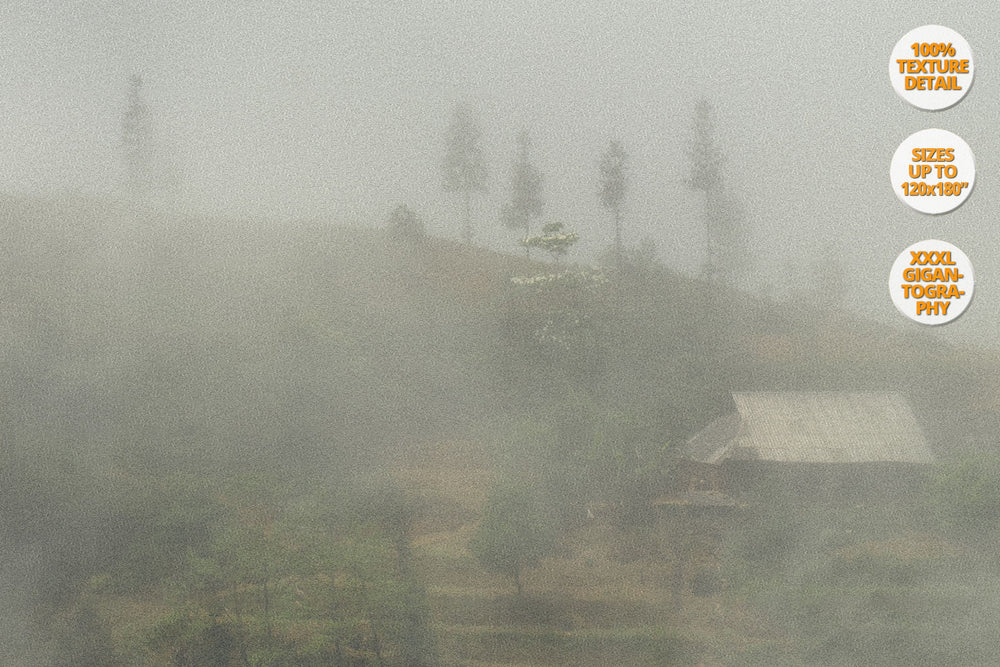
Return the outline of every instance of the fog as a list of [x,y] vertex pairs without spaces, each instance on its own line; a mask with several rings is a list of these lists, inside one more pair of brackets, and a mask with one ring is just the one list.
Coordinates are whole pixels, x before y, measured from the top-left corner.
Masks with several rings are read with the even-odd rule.
[[[191,211],[281,217],[325,215],[344,222],[371,224],[403,201],[422,213],[435,234],[454,231],[458,207],[440,188],[441,141],[454,103],[469,104],[480,116],[490,173],[489,193],[475,201],[479,243],[504,246],[498,219],[519,130],[530,129],[546,184],[547,216],[570,222],[583,236],[580,253],[597,254],[608,242],[607,224],[595,199],[595,163],[608,138],[621,137],[634,159],[634,187],[628,202],[629,237],[656,239],[666,263],[692,273],[701,265],[704,243],[697,222],[697,193],[685,187],[685,148],[695,101],[704,97],[716,105],[727,184],[743,204],[757,263],[748,284],[782,291],[822,255],[839,255],[851,273],[852,298],[867,312],[896,318],[881,285],[895,255],[916,240],[940,237],[966,250],[986,287],[998,261],[989,217],[996,195],[988,185],[996,147],[997,85],[990,73],[997,9],[954,2],[802,4],[794,12],[781,3],[643,3],[624,8],[614,3],[582,3],[571,8],[518,1],[495,7],[393,3],[35,3],[13,1],[1,9],[5,82],[3,129],[6,157],[0,188],[15,192],[73,190],[110,195],[120,179],[118,140],[128,74],[142,74],[165,169],[175,178],[174,202]],[[967,37],[983,73],[961,105],[939,113],[919,112],[894,94],[886,77],[888,53],[910,27],[909,15],[950,26]],[[983,179],[966,205],[946,216],[923,216],[900,206],[887,181],[888,160],[900,141],[914,131],[935,125],[958,133],[973,147]],[[1000,304],[984,287],[975,305],[947,335],[985,337]]]
[[[995,537],[975,516],[983,495],[939,503],[971,473],[960,462],[995,445],[999,240],[997,229],[1000,7],[956,2],[689,2],[473,3],[94,0],[87,2],[9,0],[0,7],[0,206],[6,233],[2,363],[6,366],[1,536],[10,536],[2,587],[1,659],[52,665],[76,651],[98,664],[113,644],[115,660],[198,664],[212,631],[222,628],[226,656],[279,665],[277,641],[296,635],[299,609],[352,609],[311,661],[374,655],[390,664],[427,664],[454,651],[446,631],[427,649],[430,625],[454,626],[466,602],[481,626],[537,622],[546,632],[600,612],[539,597],[506,594],[504,579],[484,580],[490,539],[468,536],[527,502],[551,506],[542,524],[561,526],[559,548],[545,541],[524,577],[527,592],[563,575],[553,561],[586,562],[587,573],[637,562],[680,581],[678,549],[643,533],[629,503],[650,501],[660,455],[727,411],[732,389],[899,389],[912,402],[943,464],[912,501],[942,523],[901,522],[909,531],[930,533],[974,575],[999,580],[987,547]],[[522,131],[543,181],[544,223],[561,222],[581,240],[555,268],[580,270],[585,290],[559,292],[553,304],[511,287],[510,277],[552,268],[529,260],[502,219]],[[907,30],[934,22],[961,32],[975,53],[976,81],[962,103],[939,113],[917,110],[894,93],[886,73],[890,50]],[[962,316],[944,327],[924,327],[898,314],[886,290],[889,268],[905,247],[934,237],[964,249],[975,270],[977,296]],[[977,182],[968,202],[945,215],[925,216],[900,203],[889,180],[889,160],[904,137],[933,126],[959,134],[976,154]],[[744,268],[727,286],[707,284],[706,194],[690,186],[692,130],[699,100],[711,103],[725,189],[747,235]],[[474,248],[459,244],[463,197],[442,187],[445,136],[458,106],[469,109],[481,128],[487,190],[471,197]],[[823,509],[793,535],[783,585],[843,566],[849,521],[831,538]],[[615,229],[599,198],[599,162],[611,139],[621,140],[630,159],[622,216],[630,269],[608,265]],[[739,529],[720,539],[721,604],[794,594],[744,574],[756,535]],[[135,75],[148,115],[149,192],[130,191],[122,127]],[[724,639],[670,640],[670,654],[656,633],[636,655],[685,663],[693,655],[754,662]],[[651,627],[688,628],[699,601],[660,616],[687,594],[654,587],[629,609]],[[906,561],[905,595],[926,567],[946,589],[945,564]],[[385,226],[401,203],[415,212],[423,231]],[[447,570],[487,587],[449,599]],[[132,637],[119,618],[134,603],[149,621]],[[163,562],[133,552],[132,533],[164,548]],[[608,524],[577,525],[581,514],[599,522],[611,496],[626,509]],[[338,563],[313,573],[281,549]],[[782,657],[849,654],[798,652],[764,632]],[[853,587],[832,613],[866,604]],[[203,607],[193,613],[170,596],[183,589]],[[992,647],[970,635],[971,656],[995,655]],[[989,591],[968,598],[974,608],[997,607]],[[761,535],[782,522],[760,512]],[[607,544],[641,544],[627,558]],[[956,612],[935,627],[957,627],[966,617]],[[586,631],[572,652],[594,648]],[[618,469],[615,486],[594,471]],[[654,241],[652,258],[633,249]],[[604,263],[607,277],[582,267]]]

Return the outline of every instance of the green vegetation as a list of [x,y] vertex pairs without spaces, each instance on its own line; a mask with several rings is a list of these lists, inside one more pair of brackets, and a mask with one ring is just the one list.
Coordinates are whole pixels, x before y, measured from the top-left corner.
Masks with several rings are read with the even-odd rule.
[[[981,452],[996,439],[995,359],[816,312],[793,310],[672,273],[645,250],[627,250],[614,271],[544,265],[420,235],[416,215],[401,206],[385,233],[314,222],[271,227],[263,223],[147,217],[99,202],[0,200],[8,252],[1,259],[6,341],[0,412],[5,428],[0,458],[0,528],[8,576],[30,601],[25,626],[52,664],[266,665],[532,663],[536,664],[817,663],[931,664],[950,651],[968,665],[994,655],[994,618],[996,465]],[[730,388],[875,388],[902,382],[945,463],[929,476],[928,489],[896,505],[812,509],[774,492],[748,513],[677,529],[650,505],[674,475],[671,448],[728,408]],[[737,328],[721,326],[705,303],[724,304]]]
[[533,567],[555,550],[556,526],[546,513],[538,494],[523,484],[497,487],[488,498],[478,530],[469,542],[469,548],[486,569],[512,577],[519,597],[522,593],[521,571],[526,567]]
[[570,249],[579,239],[576,232],[566,232],[562,223],[557,222],[543,225],[542,234],[537,236],[527,236],[521,239],[520,243],[527,249],[538,248],[548,252],[554,260],[567,254]]
[[1000,456],[990,455],[968,456],[951,461],[940,467],[933,479],[931,511],[937,515],[945,528],[957,534],[984,542],[993,546],[1000,537]]

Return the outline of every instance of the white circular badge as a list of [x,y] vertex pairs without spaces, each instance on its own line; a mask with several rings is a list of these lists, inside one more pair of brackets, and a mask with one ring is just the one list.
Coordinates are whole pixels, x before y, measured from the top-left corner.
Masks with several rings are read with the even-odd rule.
[[890,79],[896,92],[909,103],[923,110],[942,110],[957,104],[967,93],[973,83],[974,67],[972,51],[965,39],[952,29],[937,25],[925,25],[910,31],[897,42],[891,53],[889,64]]
[[931,214],[940,214],[954,210],[968,198],[975,181],[975,161],[971,149],[963,139],[948,131],[933,128],[916,132],[905,139],[894,152],[890,168],[890,177],[895,193],[902,202],[920,212]]
[[973,296],[974,286],[973,268],[969,259],[958,247],[946,242],[932,239],[922,241],[910,246],[899,255],[892,266],[889,278],[889,287],[892,300],[898,310],[907,317],[922,324],[933,325],[944,324],[957,318],[967,307]]

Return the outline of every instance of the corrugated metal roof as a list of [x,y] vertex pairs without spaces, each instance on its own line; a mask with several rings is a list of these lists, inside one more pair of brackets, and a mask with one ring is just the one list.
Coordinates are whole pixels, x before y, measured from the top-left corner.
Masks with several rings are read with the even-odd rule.
[[682,456],[698,461],[709,463],[717,463],[725,448],[738,435],[740,423],[740,415],[736,413],[731,413],[715,420],[688,440],[682,450]]
[[716,463],[728,459],[747,459],[782,462],[848,463],[881,462],[931,463],[935,459],[908,403],[900,394],[863,392],[750,392],[732,394],[737,409],[735,425],[733,415],[717,420],[690,440],[685,449],[690,458],[708,463]]

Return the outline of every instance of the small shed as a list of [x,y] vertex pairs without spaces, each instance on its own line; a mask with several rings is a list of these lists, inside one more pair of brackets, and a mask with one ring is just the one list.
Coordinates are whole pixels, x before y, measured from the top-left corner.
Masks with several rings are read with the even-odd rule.
[[902,394],[873,392],[745,392],[732,394],[735,411],[714,421],[690,439],[681,450],[678,465],[682,488],[686,483],[687,490],[739,494],[764,484],[813,495],[843,492],[849,501],[859,494],[894,492],[904,489],[919,476],[921,467],[936,460],[910,406]]

